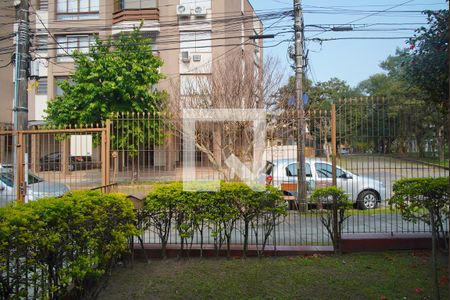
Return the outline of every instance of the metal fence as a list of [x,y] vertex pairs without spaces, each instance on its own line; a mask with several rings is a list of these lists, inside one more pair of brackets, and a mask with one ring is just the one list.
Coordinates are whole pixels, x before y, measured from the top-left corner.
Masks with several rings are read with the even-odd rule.
[[[67,190],[100,188],[118,184],[118,191],[142,198],[154,189],[159,182],[178,181],[183,180],[183,163],[188,154],[195,157],[195,177],[200,180],[215,180],[238,181],[242,179],[224,162],[232,153],[250,168],[253,158],[253,143],[255,139],[252,121],[196,121],[194,154],[185,149],[183,121],[179,116],[166,114],[122,113],[115,116],[101,125],[81,128],[49,129],[38,128],[16,133],[7,128],[0,132],[0,159],[2,176],[10,171],[20,177],[23,186],[10,186],[0,191],[2,205],[19,195],[26,201]],[[342,99],[329,106],[308,109],[305,113],[306,175],[309,196],[313,189],[333,184],[333,156],[336,160],[336,184],[345,190],[355,205],[344,225],[344,234],[369,233],[406,233],[429,232],[428,224],[405,222],[396,208],[390,206],[386,200],[391,196],[393,183],[400,178],[448,176],[448,150],[446,146],[447,128],[444,124],[445,117],[437,111],[411,101],[407,104],[381,98]],[[286,110],[266,112],[265,145],[262,158],[267,164],[263,175],[268,183],[283,191],[289,211],[288,215],[279,220],[268,242],[272,245],[327,245],[331,243],[329,235],[320,220],[321,206],[309,204],[306,210],[296,210],[297,156],[297,111]],[[143,234],[144,243],[160,243],[155,233],[150,227]],[[21,155],[17,156],[20,168],[14,168],[13,139],[18,138]],[[242,224],[238,222],[232,240],[234,244],[242,244]],[[168,242],[177,244],[179,240],[174,228]],[[210,227],[205,234],[205,243],[213,243]],[[250,244],[257,243],[253,234],[250,238]],[[198,242],[199,235],[195,233],[193,243]]]

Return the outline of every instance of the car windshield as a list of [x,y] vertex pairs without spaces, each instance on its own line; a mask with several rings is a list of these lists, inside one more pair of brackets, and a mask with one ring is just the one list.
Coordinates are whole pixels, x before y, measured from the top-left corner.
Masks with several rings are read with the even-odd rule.
[[[13,172],[0,172],[0,181],[1,181],[9,187],[13,187],[14,183],[14,176]],[[28,174],[28,184],[35,184],[43,181],[44,180],[32,174]]]
[[[323,163],[316,163],[315,165],[318,177],[321,178],[332,178],[332,166],[331,164]],[[345,178],[346,174],[344,171],[339,168],[336,168],[336,174],[338,178]]]

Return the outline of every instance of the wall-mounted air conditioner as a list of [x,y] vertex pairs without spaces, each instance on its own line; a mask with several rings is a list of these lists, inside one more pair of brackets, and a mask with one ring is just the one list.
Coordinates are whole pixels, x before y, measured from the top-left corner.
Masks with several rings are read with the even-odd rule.
[[200,17],[204,17],[208,14],[207,13],[206,7],[202,6],[196,6],[194,12],[195,16]]
[[186,63],[190,62],[190,56],[189,51],[182,51],[181,54],[181,58],[182,62]]
[[187,5],[177,5],[176,9],[177,11],[177,15],[182,17],[186,17],[191,15],[191,11],[189,6]]
[[201,55],[193,55],[192,57],[194,62],[200,62],[201,60]]

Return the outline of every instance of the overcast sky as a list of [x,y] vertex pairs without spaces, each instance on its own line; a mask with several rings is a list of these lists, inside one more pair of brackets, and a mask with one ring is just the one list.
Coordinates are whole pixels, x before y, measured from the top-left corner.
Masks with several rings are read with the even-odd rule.
[[[332,77],[343,79],[353,86],[372,75],[383,71],[379,67],[380,62],[390,55],[395,53],[396,48],[409,46],[403,37],[409,37],[413,35],[414,29],[426,24],[426,17],[420,12],[426,9],[445,9],[448,4],[443,0],[357,0],[302,0],[302,6],[304,13],[305,34],[306,38],[318,38],[323,39],[357,37],[365,38],[382,37],[401,37],[393,40],[387,39],[338,40],[334,41],[306,41],[306,48],[309,52],[309,68],[306,75],[315,82],[328,80]],[[280,33],[291,29],[293,22],[291,16],[283,19],[271,19],[263,22],[267,29],[265,33],[278,33],[274,40],[265,40],[265,47],[282,43],[278,46],[265,49],[265,55],[275,56],[279,59],[281,67],[287,70],[286,74],[292,73],[287,54],[288,45],[293,45],[291,41],[284,41],[292,38],[292,32]],[[269,12],[280,12],[292,8],[292,0],[250,0],[258,14],[263,15]],[[311,26],[322,26],[328,24],[352,24],[353,32],[325,32],[320,28]]]

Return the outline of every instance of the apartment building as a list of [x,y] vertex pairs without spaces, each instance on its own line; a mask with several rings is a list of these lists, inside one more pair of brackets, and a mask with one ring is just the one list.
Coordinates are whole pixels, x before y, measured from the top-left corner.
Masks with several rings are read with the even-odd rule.
[[[34,33],[31,54],[34,59],[30,67],[30,73],[34,76],[29,83],[29,125],[42,123],[45,116],[45,109],[49,100],[63,92],[58,87],[58,82],[67,79],[74,67],[73,61],[70,55],[74,50],[87,51],[95,33],[102,38],[131,30],[143,22],[142,32],[153,40],[152,45],[155,54],[160,56],[164,62],[161,71],[167,78],[160,82],[158,88],[167,90],[170,94],[177,95],[173,91],[177,88],[178,96],[183,96],[186,83],[202,76],[213,76],[215,68],[225,63],[228,57],[250,56],[252,63],[242,62],[242,69],[250,68],[258,77],[262,72],[262,40],[250,40],[249,36],[262,33],[263,26],[248,0],[31,0],[30,17],[31,27]],[[13,66],[0,68],[0,88],[2,92],[3,109],[0,113],[1,122],[11,122],[13,94]],[[2,27],[2,34],[15,32],[12,23]],[[0,59],[8,61],[12,53],[6,55],[0,52]],[[13,39],[2,41],[2,46],[8,43],[12,46]],[[14,10],[9,10],[8,13],[14,14]]]

